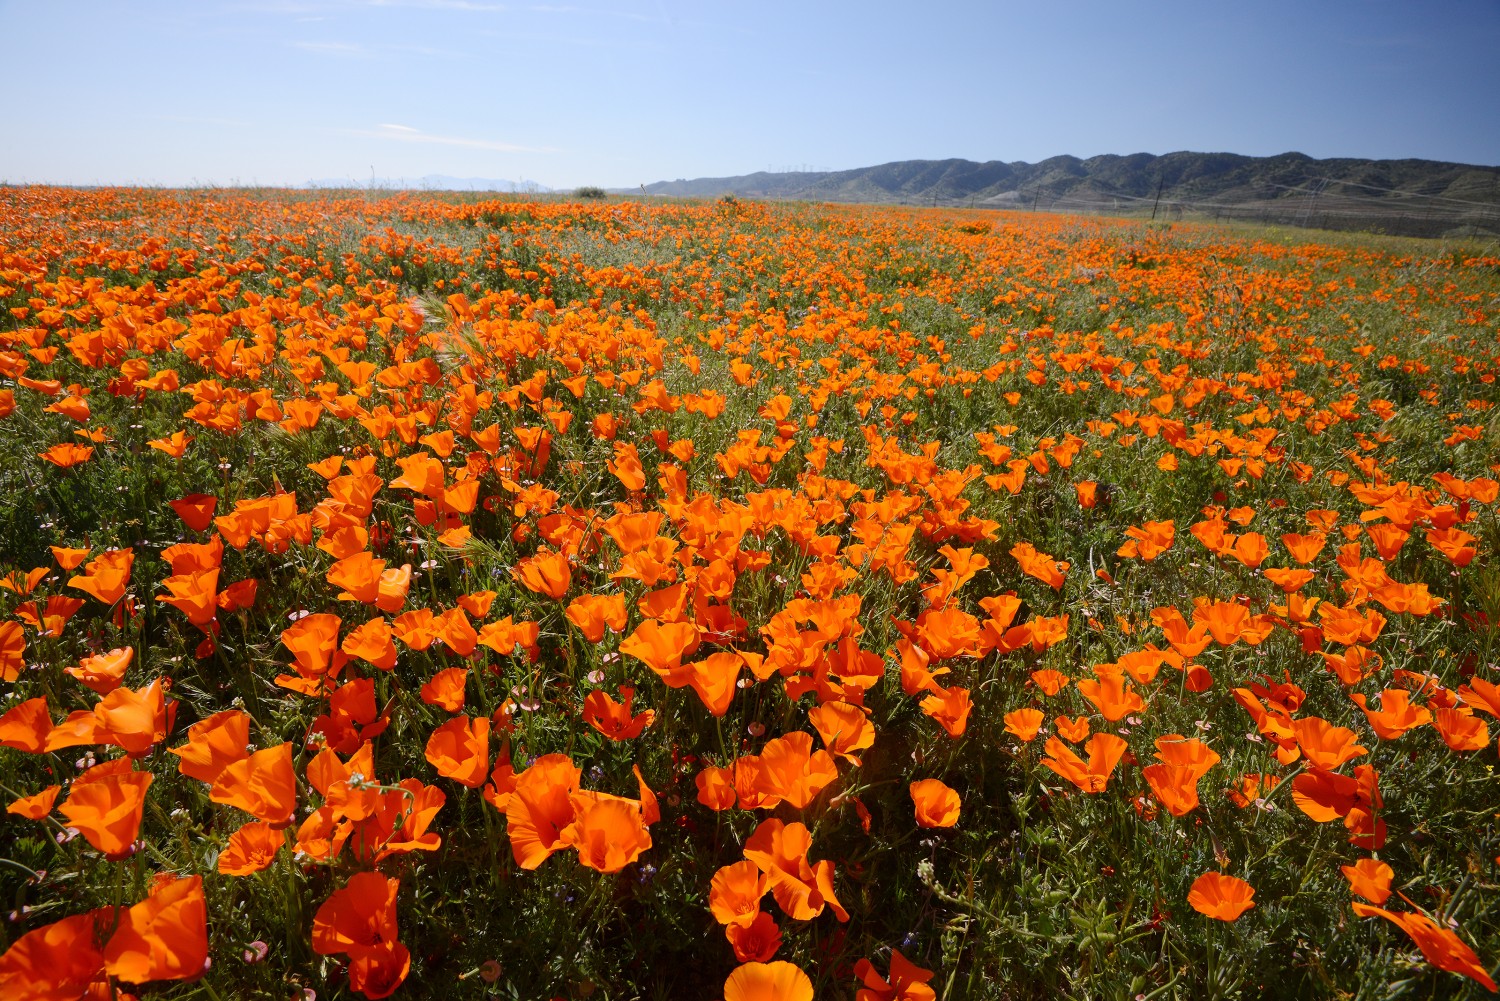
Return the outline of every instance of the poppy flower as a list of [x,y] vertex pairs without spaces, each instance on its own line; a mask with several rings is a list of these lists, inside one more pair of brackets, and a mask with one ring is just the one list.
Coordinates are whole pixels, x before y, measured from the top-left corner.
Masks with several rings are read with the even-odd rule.
[[566,615],[569,621],[578,627],[588,641],[592,643],[602,642],[606,628],[616,632],[622,631],[627,623],[627,612],[624,594],[606,595],[586,594],[573,599],[566,608]]
[[25,665],[25,651],[26,647],[24,630],[20,623],[12,621],[0,622],[0,681],[13,682],[18,679]]
[[1045,719],[1045,714],[1036,708],[1022,708],[1006,713],[1003,718],[1006,730],[1023,742],[1030,742],[1036,737],[1041,725]]
[[723,1001],[812,1001],[814,994],[812,983],[808,975],[791,962],[777,961],[769,963],[751,962],[737,967],[728,977],[724,986]]
[[1433,713],[1433,723],[1444,743],[1454,752],[1469,752],[1483,749],[1489,745],[1489,731],[1487,723],[1480,718],[1455,708],[1438,708]]
[[1126,741],[1116,735],[1102,732],[1093,734],[1085,746],[1088,756],[1087,764],[1057,737],[1050,737],[1044,746],[1049,757],[1042,758],[1041,764],[1053,771],[1087,793],[1103,793],[1111,774],[1127,749]]
[[32,754],[43,753],[53,726],[49,713],[47,699],[41,695],[14,705],[0,717],[0,746],[10,747]]
[[313,950],[320,955],[347,954],[350,959],[350,986],[371,998],[387,997],[404,980],[410,965],[409,953],[398,941],[396,903],[400,881],[370,871],[352,876],[345,887],[333,893],[319,908],[314,917],[312,936]]
[[561,599],[571,587],[572,573],[567,557],[563,553],[545,551],[517,563],[513,569],[513,574],[528,590],[555,599]]
[[1117,555],[1126,558],[1138,557],[1146,561],[1152,561],[1171,548],[1175,539],[1175,525],[1172,520],[1158,522],[1148,521],[1139,526],[1133,526],[1126,529],[1127,542],[1119,548]]
[[1497,986],[1480,961],[1473,949],[1460,939],[1456,933],[1423,914],[1411,912],[1394,912],[1356,901],[1351,906],[1356,914],[1363,917],[1374,916],[1382,917],[1401,928],[1418,947],[1427,961],[1436,968],[1469,977],[1493,992],[1497,991]]
[[212,523],[217,503],[217,496],[206,494],[190,494],[177,500],[169,501],[169,505],[178,515],[186,526],[193,531],[201,532],[207,529]]
[[1021,542],[1011,548],[1010,555],[1017,560],[1022,572],[1047,584],[1055,590],[1061,589],[1070,563],[1055,560],[1049,555],[1038,550],[1029,543]]
[[638,715],[632,715],[632,705],[636,689],[630,686],[621,686],[620,691],[623,702],[617,702],[600,688],[590,692],[585,699],[583,717],[588,724],[611,740],[618,741],[634,739],[655,719],[654,710],[646,710]]
[[230,835],[228,842],[218,859],[218,872],[223,875],[244,876],[263,870],[273,864],[277,854],[285,844],[285,832],[263,821],[253,821],[244,825]]
[[793,732],[767,742],[759,757],[759,774],[755,785],[765,798],[764,805],[783,802],[801,810],[814,800],[838,775],[836,762],[826,750],[813,750],[812,736],[802,731]]
[[1355,743],[1357,736],[1352,730],[1335,726],[1318,717],[1306,717],[1293,721],[1292,729],[1299,747],[1310,763],[1324,769],[1336,769],[1349,760],[1367,753],[1365,748]]
[[[716,717],[722,717],[727,711],[735,693],[737,680],[746,661],[740,654],[732,651],[719,651],[702,660],[686,664],[676,676],[686,675],[687,684],[693,689],[709,712]],[[670,686],[672,681],[664,679]]]
[[1130,714],[1144,711],[1147,703],[1131,686],[1122,669],[1109,665],[1095,665],[1096,678],[1083,680],[1076,683],[1077,690],[1097,708],[1107,721],[1115,722]]
[[398,652],[393,640],[389,622],[384,617],[375,617],[349,631],[339,649],[346,655],[360,659],[381,670],[391,670],[396,663]]
[[749,924],[732,923],[725,926],[725,932],[738,962],[769,962],[779,949],[783,941],[780,929],[770,914],[759,912]]
[[717,871],[710,882],[709,905],[714,918],[724,925],[749,925],[760,912],[759,903],[770,888],[766,877],[755,863],[747,860],[724,866]]
[[104,948],[104,969],[109,975],[130,983],[144,983],[156,980],[190,980],[201,976],[208,968],[207,912],[201,876],[178,878],[165,874],[155,881],[147,898],[124,911],[114,933]]
[[6,812],[33,820],[44,820],[50,813],[61,789],[60,785],[52,785],[31,796],[19,797],[6,806]]
[[85,592],[105,605],[113,605],[123,597],[129,585],[134,558],[132,550],[128,548],[117,550],[109,550],[92,560],[85,568],[85,573],[69,578],[68,585]]
[[685,683],[686,675],[680,674],[683,657],[689,655],[699,647],[699,636],[697,627],[691,623],[683,622],[662,623],[649,619],[640,624],[619,646],[620,653],[640,659],[655,673],[664,679],[681,677]]
[[1209,872],[1197,877],[1188,894],[1188,902],[1197,912],[1213,919],[1232,922],[1253,906],[1254,889],[1248,883],[1235,877],[1213,872]]
[[65,672],[99,694],[104,695],[120,687],[124,675],[134,658],[134,647],[124,647],[111,650],[107,653],[85,657],[75,666],[65,668]]
[[1391,883],[1395,873],[1388,864],[1371,858],[1360,859],[1355,865],[1341,867],[1341,871],[1349,882],[1352,893],[1356,894],[1377,905],[1383,905],[1391,894]]
[[26,1001],[77,1001],[104,969],[104,956],[98,942],[113,924],[113,908],[101,908],[82,914],[76,915],[39,927],[16,938],[0,957],[0,996]]
[[424,703],[438,706],[451,713],[460,711],[464,708],[468,669],[463,666],[441,670],[420,687],[420,697]]
[[766,875],[773,896],[784,912],[795,920],[809,920],[823,912],[825,906],[831,908],[840,921],[848,921],[848,915],[835,896],[833,881],[833,863],[825,859],[814,864],[810,861],[811,835],[806,826],[798,822],[788,824],[773,818],[762,822],[745,844],[744,855]]
[[1054,728],[1059,736],[1064,740],[1070,743],[1077,743],[1088,737],[1090,732],[1090,725],[1087,716],[1080,716],[1073,718],[1058,716],[1054,721]]
[[155,778],[151,773],[134,771],[128,757],[90,767],[74,779],[68,799],[58,808],[70,827],[76,828],[92,846],[108,858],[120,858],[129,854],[136,839],[143,816],[146,793]]
[[962,736],[965,731],[972,703],[967,689],[955,686],[929,695],[918,705],[924,713],[935,720],[955,739]]
[[960,813],[961,801],[958,793],[938,779],[924,779],[911,783],[909,790],[914,804],[916,823],[923,828],[946,828],[956,825]]
[[373,679],[362,678],[341,685],[329,695],[328,712],[315,718],[308,735],[323,734],[328,746],[343,754],[353,753],[358,747],[384,732],[390,722],[390,715],[381,715],[375,701],[375,684]]
[[560,839],[577,850],[580,863],[601,873],[613,873],[636,861],[643,852],[651,848],[652,842],[641,803],[621,797],[589,791],[575,791],[571,798],[574,819],[559,834]]
[[824,703],[808,711],[809,720],[817,731],[826,748],[831,754],[849,761],[856,766],[860,764],[860,759],[854,753],[873,746],[875,738],[875,730],[864,710],[857,706],[841,701]]
[[933,971],[922,968],[907,960],[899,950],[892,948],[889,967],[889,980],[882,978],[868,959],[860,959],[855,965],[853,973],[864,985],[856,994],[856,1001],[934,1001],[937,993],[927,985],[934,975]]
[[193,725],[187,730],[188,743],[168,749],[179,758],[179,773],[212,784],[227,766],[250,756],[248,750],[250,718],[244,711],[232,709],[216,713]]
[[[319,691],[323,676],[335,677],[348,659],[338,648],[338,637],[341,621],[338,616],[325,613],[305,615],[280,635],[282,643],[293,654],[295,667],[302,679],[315,683],[314,691]],[[283,682],[283,676],[277,679],[279,684]]]
[[279,828],[290,824],[296,805],[296,780],[290,743],[283,743],[257,752],[223,767],[211,786],[210,798],[213,802],[236,807]]
[[568,846],[561,833],[575,818],[571,794],[579,788],[581,772],[567,755],[549,754],[538,758],[515,778],[515,786],[509,797],[505,810],[509,838],[517,866],[533,871],[552,854]]
[[182,575],[172,575],[161,583],[170,593],[156,596],[157,601],[177,608],[186,615],[190,623],[201,628],[207,627],[215,618],[218,606],[217,591],[220,569],[213,568]]
[[697,790],[697,801],[717,813],[735,805],[736,797],[733,770],[714,766],[706,766],[694,777]]
[[430,736],[426,746],[425,758],[441,775],[471,788],[478,788],[487,780],[489,769],[488,738],[490,723],[489,717],[468,718],[460,715],[436,728]]

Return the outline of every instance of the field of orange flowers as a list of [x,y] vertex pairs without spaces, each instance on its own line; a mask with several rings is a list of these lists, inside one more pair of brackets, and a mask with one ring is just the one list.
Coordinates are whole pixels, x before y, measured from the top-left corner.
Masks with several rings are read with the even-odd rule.
[[74,190],[0,187],[0,837],[0,997],[13,1001],[126,998],[722,998],[726,1001],[975,998],[1479,997],[1500,957],[1500,514],[1500,260],[1493,251],[1019,214],[737,203],[575,203],[346,192]]

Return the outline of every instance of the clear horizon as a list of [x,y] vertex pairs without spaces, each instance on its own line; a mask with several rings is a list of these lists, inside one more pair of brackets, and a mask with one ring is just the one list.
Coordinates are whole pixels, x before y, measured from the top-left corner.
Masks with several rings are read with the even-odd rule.
[[0,26],[13,41],[13,98],[1,111],[0,181],[13,183],[194,185],[300,185],[315,181],[450,177],[612,187],[787,169],[842,170],[908,159],[1036,162],[1052,157],[1188,150],[1263,156],[1296,151],[1316,158],[1423,159],[1500,166],[1500,3],[1466,0],[1421,11],[1394,2],[1266,3],[1247,10],[1178,2],[1131,7],[1093,2],[1043,10],[1019,4],[851,5],[620,3],[591,8],[465,0],[282,0],[134,5],[88,0],[33,5],[0,0]]

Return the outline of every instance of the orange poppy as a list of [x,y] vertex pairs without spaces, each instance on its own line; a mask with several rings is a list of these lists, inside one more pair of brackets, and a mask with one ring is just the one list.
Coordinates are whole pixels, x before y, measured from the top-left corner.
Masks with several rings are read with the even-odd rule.
[[1493,992],[1497,991],[1497,986],[1471,947],[1462,941],[1455,932],[1441,925],[1426,915],[1410,912],[1394,912],[1356,901],[1351,905],[1355,913],[1362,917],[1379,916],[1395,924],[1405,932],[1418,947],[1427,961],[1436,968],[1469,977]]
[[211,785],[210,798],[213,802],[236,807],[278,828],[284,827],[291,822],[296,805],[296,779],[291,743],[284,743],[256,752],[223,768]]
[[725,934],[733,949],[737,961],[742,963],[770,961],[783,943],[780,929],[770,914],[761,912],[748,924],[730,924],[725,927]]
[[1087,716],[1072,718],[1064,716],[1057,716],[1054,721],[1054,728],[1059,736],[1064,740],[1070,743],[1077,743],[1088,737],[1090,730],[1090,725]]
[[187,730],[188,743],[168,749],[179,758],[179,773],[212,784],[227,766],[250,756],[248,751],[250,718],[244,711],[231,709],[216,713],[193,725]]
[[922,712],[935,720],[954,738],[961,737],[965,731],[972,704],[967,688],[956,687],[940,689],[924,698],[920,704]]
[[888,980],[881,977],[868,959],[860,959],[855,965],[853,973],[863,984],[863,988],[856,992],[855,1001],[935,1001],[936,992],[926,984],[934,977],[934,972],[920,967],[906,959],[900,951],[892,948],[890,958]]
[[1394,877],[1394,872],[1389,865],[1375,859],[1367,858],[1359,860],[1355,865],[1341,867],[1341,871],[1349,881],[1351,892],[1360,896],[1377,905],[1383,905],[1391,893],[1391,883]]
[[1485,749],[1489,744],[1489,729],[1484,720],[1455,708],[1438,708],[1433,713],[1433,723],[1444,743],[1454,752],[1468,752]]
[[624,595],[610,595],[584,594],[572,600],[566,608],[567,619],[580,629],[590,643],[602,642],[606,628],[616,632],[623,631],[627,623],[627,611]]
[[567,755],[549,754],[538,758],[526,769],[515,776],[515,786],[507,802],[505,810],[509,838],[516,863],[523,869],[534,870],[553,853],[568,846],[560,833],[575,820],[571,794],[579,788],[581,772]]
[[747,860],[721,867],[711,879],[709,897],[710,910],[716,920],[725,925],[748,925],[761,913],[759,904],[769,889],[768,879],[755,863]]
[[124,647],[111,650],[107,653],[83,658],[78,665],[65,668],[65,672],[78,680],[96,693],[104,695],[120,687],[124,675],[134,658],[134,648]]
[[382,617],[375,617],[348,632],[339,648],[344,654],[361,659],[380,670],[391,670],[396,663],[398,652],[393,640],[389,621]]
[[571,798],[574,819],[559,833],[562,840],[578,851],[579,861],[585,866],[601,873],[615,873],[637,860],[652,844],[642,803],[613,795],[588,791],[575,791]]
[[805,825],[798,822],[786,824],[775,818],[763,821],[747,841],[744,848],[745,859],[755,863],[766,876],[775,899],[784,912],[795,920],[811,920],[829,906],[840,921],[848,921],[848,915],[835,896],[833,884],[833,863],[827,860],[811,863],[808,857],[812,837]]
[[911,783],[909,789],[914,804],[916,823],[923,828],[947,828],[957,824],[962,800],[957,792],[938,779],[923,779]]
[[484,716],[473,718],[458,716],[437,727],[430,736],[425,749],[426,760],[442,775],[470,788],[477,788],[485,783],[489,770],[489,718]]
[[1198,877],[1194,882],[1188,894],[1188,903],[1200,914],[1220,921],[1233,922],[1247,910],[1255,906],[1253,902],[1254,890],[1249,883],[1235,877],[1209,871]]
[[89,843],[108,858],[122,858],[130,853],[143,817],[146,793],[155,778],[151,773],[133,771],[131,758],[123,758],[90,767],[74,779],[68,799],[58,808],[70,826],[78,830]]
[[50,813],[61,789],[60,785],[52,785],[33,795],[17,798],[7,805],[6,812],[33,820],[44,820]]
[[0,716],[0,745],[35,754],[44,750],[53,727],[45,697],[39,696],[15,705]]
[[1103,792],[1114,769],[1128,748],[1126,742],[1116,735],[1101,732],[1093,735],[1084,747],[1089,755],[1087,764],[1056,737],[1049,738],[1044,747],[1049,757],[1042,758],[1041,763],[1085,792],[1092,793]]
[[345,954],[349,956],[350,987],[372,998],[386,997],[398,987],[409,971],[410,959],[406,949],[398,940],[396,903],[400,881],[370,871],[353,875],[344,888],[333,893],[319,908],[314,917],[312,936],[313,950],[320,955]]
[[285,843],[285,835],[283,831],[263,821],[253,821],[244,825],[230,835],[226,846],[219,856],[217,870],[221,875],[243,876],[264,870],[274,863],[276,856]]
[[690,622],[662,623],[649,618],[640,624],[620,645],[619,652],[639,659],[664,680],[681,678],[678,687],[688,679],[682,672],[682,658],[695,651],[699,644],[698,628]]
[[723,1001],[812,1001],[815,993],[809,976],[793,963],[777,961],[769,963],[751,962],[740,966],[731,972],[724,985]]
[[735,804],[736,796],[733,770],[714,766],[705,766],[695,777],[698,802],[717,812],[730,808]]
[[207,529],[212,523],[218,499],[214,495],[194,493],[169,502],[170,506],[189,529],[196,532],[201,532]]
[[1023,572],[1047,584],[1055,590],[1061,589],[1070,563],[1063,561],[1058,561],[1049,555],[1038,550],[1028,542],[1020,542],[1011,548],[1010,555],[1016,559]]
[[814,800],[838,776],[836,761],[826,750],[813,750],[813,738],[805,732],[794,731],[784,736],[768,741],[759,757],[759,770],[755,785],[763,797],[762,805],[769,807],[784,802],[800,810]]
[[113,923],[113,909],[108,907],[69,917],[40,927],[17,937],[0,957],[0,996],[26,1001],[77,1001],[100,974],[104,965],[103,951],[98,943]]
[[1033,708],[1023,708],[1006,713],[1003,717],[1006,731],[1015,736],[1023,742],[1029,742],[1035,739],[1045,718],[1045,714],[1040,710]]
[[855,705],[840,701],[826,702],[808,711],[809,719],[829,752],[857,766],[861,761],[854,753],[873,746],[875,738],[875,730],[864,710]]
[[611,740],[618,741],[634,739],[655,719],[654,710],[646,710],[638,715],[632,715],[632,706],[635,690],[632,686],[621,686],[620,691],[623,703],[618,703],[602,689],[597,689],[589,693],[585,699],[583,717],[588,724]]
[[0,622],[0,681],[13,682],[18,679],[25,665],[25,652],[26,646],[24,630],[20,623],[12,621]]
[[462,711],[464,707],[467,681],[469,672],[467,668],[457,667],[441,670],[420,687],[420,697],[424,703],[438,706],[451,713]]
[[555,599],[561,599],[571,587],[572,574],[568,559],[563,553],[545,551],[517,563],[511,572],[528,590]]

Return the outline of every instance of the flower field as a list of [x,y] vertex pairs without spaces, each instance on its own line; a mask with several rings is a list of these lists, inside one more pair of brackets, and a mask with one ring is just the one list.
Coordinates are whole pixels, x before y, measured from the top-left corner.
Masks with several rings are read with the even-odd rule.
[[571,202],[365,192],[94,190],[0,187],[0,668],[0,998],[720,998],[730,1001],[973,998],[1479,997],[1493,991],[1500,954],[1500,412],[1500,259],[1493,249],[1011,213],[740,203]]

